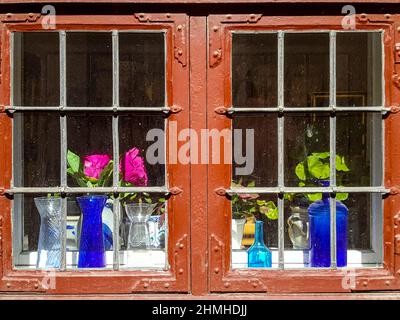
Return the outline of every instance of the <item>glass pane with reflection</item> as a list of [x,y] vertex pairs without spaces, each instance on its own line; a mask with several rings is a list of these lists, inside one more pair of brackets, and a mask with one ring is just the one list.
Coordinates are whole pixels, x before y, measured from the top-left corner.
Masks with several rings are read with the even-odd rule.
[[284,162],[285,160],[285,170],[284,174],[285,180],[285,185],[290,187],[307,186],[320,186],[318,180],[329,180],[329,167],[330,146],[329,139],[329,125],[330,119],[328,114],[322,113],[292,113],[285,115],[284,135],[285,143]]
[[165,54],[164,33],[147,33],[143,32],[137,33],[125,33],[121,32],[119,35],[119,62],[120,68],[119,72],[120,80],[119,84],[120,94],[120,105],[124,107],[161,107],[165,105]]
[[336,173],[338,186],[380,186],[382,183],[383,170],[382,147],[382,115],[379,113],[339,113],[337,116],[337,146]]
[[378,32],[337,32],[337,58],[336,82],[337,90],[337,105],[346,107],[377,106],[382,106],[383,102],[382,71],[382,34]]
[[14,32],[13,55],[13,94],[14,105],[19,106],[59,106],[60,102],[59,93],[60,84],[59,67],[59,38],[58,33],[52,32],[23,32],[25,33]]
[[277,183],[277,117],[276,113],[266,114],[235,114],[233,118],[233,184],[237,186],[248,187],[275,187]]
[[81,113],[77,114],[70,114],[67,116],[68,148],[68,185],[72,187],[107,187],[112,186],[113,151],[112,140],[112,116],[99,113],[85,114],[87,113]]
[[324,95],[329,97],[329,33],[285,33],[284,74],[285,79],[284,90],[285,94],[284,103],[286,107],[325,107],[329,106],[329,99],[323,99]]
[[[165,144],[165,135],[164,126],[166,121],[164,114],[124,114],[119,116],[119,142],[121,169],[121,185],[129,187],[134,186],[138,187],[155,186],[164,186],[166,181],[165,176],[165,166],[166,156],[164,142]],[[153,137],[152,132],[154,133],[154,139],[147,139],[148,135]]]
[[232,214],[231,231],[232,268],[248,268],[248,249],[254,244],[255,238],[255,221],[263,221],[263,226],[262,230],[263,234],[262,240],[266,247],[271,253],[272,268],[276,268],[278,264],[278,218],[277,199],[276,195],[246,194],[235,194],[230,197]]
[[234,33],[232,39],[232,98],[234,107],[277,107],[277,33],[262,33],[246,34]]
[[23,113],[17,112],[13,114],[14,122],[13,161],[14,170],[13,171],[13,179],[15,187],[52,187],[60,185],[60,122],[58,113],[36,112],[25,112]]
[[162,194],[133,193],[121,194],[121,216],[119,232],[120,240],[120,265],[121,269],[134,269],[138,268],[153,269],[162,269],[166,268],[168,227],[167,198]]
[[67,32],[66,45],[67,89],[67,105],[78,107],[108,107],[112,106],[112,91],[112,38],[110,32]]

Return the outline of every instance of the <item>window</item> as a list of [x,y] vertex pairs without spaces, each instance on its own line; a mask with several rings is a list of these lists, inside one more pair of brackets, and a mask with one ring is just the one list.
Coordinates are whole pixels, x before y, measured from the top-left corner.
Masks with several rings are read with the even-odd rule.
[[[165,71],[165,32],[96,32],[62,31],[57,32],[16,32],[12,34],[13,75],[14,143],[13,189],[14,194],[13,219],[13,246],[14,266],[18,268],[40,268],[75,269],[84,265],[79,263],[85,237],[87,224],[96,223],[93,217],[85,216],[82,203],[78,206],[77,199],[86,195],[106,195],[106,203],[102,213],[102,233],[95,236],[103,239],[106,252],[104,265],[89,264],[85,266],[116,269],[131,268],[168,269],[167,250],[168,223],[165,196],[167,192],[165,154],[156,155],[162,160],[149,164],[145,153],[153,142],[148,140],[146,134],[151,130],[164,131],[166,117],[163,112],[166,108]],[[153,222],[140,221],[140,215],[153,214]],[[139,204],[144,208],[129,207],[129,203]],[[86,241],[93,241],[93,235]]]
[[[254,172],[250,175],[235,174],[241,166],[233,165],[232,206],[233,216],[247,218],[246,231],[253,237],[254,225],[250,218],[264,221],[264,240],[272,251],[272,268],[300,268],[316,266],[309,255],[321,249],[327,239],[325,254],[331,253],[331,265],[336,267],[338,257],[337,246],[346,247],[347,254],[339,262],[340,266],[356,267],[381,265],[382,261],[382,220],[383,160],[382,113],[385,109],[382,93],[382,32],[299,32],[284,31],[280,32],[235,32],[232,36],[232,97],[233,129],[254,129]],[[330,225],[331,230],[337,230],[336,242],[324,234],[312,229],[324,227],[308,217],[307,208],[315,201],[327,197],[330,192],[331,211],[340,210],[343,203],[348,211],[348,217],[345,222],[340,221],[340,211]],[[232,268],[247,267],[247,249],[255,240],[245,238],[243,244],[233,245]],[[243,230],[236,226],[239,220],[233,220],[233,235]]]

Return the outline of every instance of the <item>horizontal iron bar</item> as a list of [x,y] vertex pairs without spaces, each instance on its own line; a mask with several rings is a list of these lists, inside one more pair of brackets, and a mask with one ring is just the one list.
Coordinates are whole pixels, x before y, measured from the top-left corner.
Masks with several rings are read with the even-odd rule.
[[76,187],[78,188],[70,187],[64,187],[66,188],[58,187],[15,187],[6,190],[5,193],[8,194],[39,193],[68,193],[72,194],[83,193],[88,193],[92,194],[101,193],[155,193],[171,193],[168,189],[164,187],[119,187],[115,188],[111,187],[85,188]]
[[281,187],[283,188],[275,187],[266,188],[258,187],[251,187],[249,188],[233,188],[225,191],[230,195],[235,194],[261,194],[296,193],[381,193],[385,194],[390,192],[390,190],[383,187]]
[[171,107],[122,107],[118,106],[112,107],[73,107],[51,106],[8,106],[4,109],[11,112],[16,111],[50,111],[69,112],[84,111],[97,112],[101,111],[116,112],[136,112],[140,111],[151,112],[167,112],[171,111]]
[[380,107],[382,106],[360,107],[336,107],[338,106],[332,107],[333,106],[329,107],[271,107],[249,107],[251,108],[243,107],[232,107],[227,109],[228,114],[244,112],[334,112],[363,112],[361,111],[370,112],[390,112],[392,108]]

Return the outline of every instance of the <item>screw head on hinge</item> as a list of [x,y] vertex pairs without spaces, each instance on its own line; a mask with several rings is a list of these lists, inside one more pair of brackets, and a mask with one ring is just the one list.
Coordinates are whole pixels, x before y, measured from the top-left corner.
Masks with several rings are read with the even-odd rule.
[[215,193],[220,196],[225,196],[227,193],[226,189],[222,187],[215,189]]
[[390,107],[390,113],[394,114],[399,112],[400,110],[400,106],[398,105],[394,105]]
[[[169,112],[172,113],[178,113],[182,111],[182,107],[176,105],[172,105],[169,109]],[[181,52],[180,56],[181,55],[183,54],[183,53],[180,49],[178,52],[178,55],[180,50]]]
[[169,189],[169,193],[173,195],[177,195],[183,192],[183,190],[181,188],[177,187],[172,187]]
[[224,115],[228,113],[228,109],[225,107],[217,107],[219,108],[215,108],[214,110],[217,114]]

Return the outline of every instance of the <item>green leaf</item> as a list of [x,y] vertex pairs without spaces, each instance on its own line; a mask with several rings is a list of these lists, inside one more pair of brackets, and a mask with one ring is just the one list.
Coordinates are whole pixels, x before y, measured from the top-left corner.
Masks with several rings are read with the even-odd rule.
[[324,152],[320,153],[314,153],[312,154],[316,156],[320,159],[326,159],[330,157],[330,152]]
[[318,193],[314,194],[307,194],[307,198],[308,197],[310,201],[315,202],[313,201],[321,200],[322,198],[322,193]]
[[304,165],[302,162],[298,164],[295,169],[295,172],[297,176],[300,180],[306,180],[306,178]]
[[255,181],[250,181],[247,186],[248,187],[255,187]]
[[305,183],[303,182],[299,182],[298,186],[300,187],[304,187],[305,185]]
[[336,199],[340,201],[343,201],[348,199],[349,194],[347,193],[337,193],[336,195]]
[[341,171],[347,172],[351,170],[347,167],[347,166],[345,162],[344,157],[340,156],[341,155],[336,155],[336,170]]
[[264,200],[256,200],[257,205],[262,206],[266,204],[266,201]]
[[165,198],[159,198],[158,201],[162,203],[165,203],[166,202]]
[[330,175],[330,171],[329,164],[326,164],[319,160],[318,157],[314,156],[310,156],[307,158],[309,171],[311,175],[318,179],[325,179],[329,177]]
[[92,185],[91,181],[88,180],[87,183],[87,187],[92,188],[93,187],[93,183]]
[[149,203],[150,205],[152,202],[151,198],[144,198],[145,202]]
[[72,172],[76,173],[79,172],[80,164],[80,157],[74,153],[72,151],[68,150],[67,155],[67,162],[72,171]]

